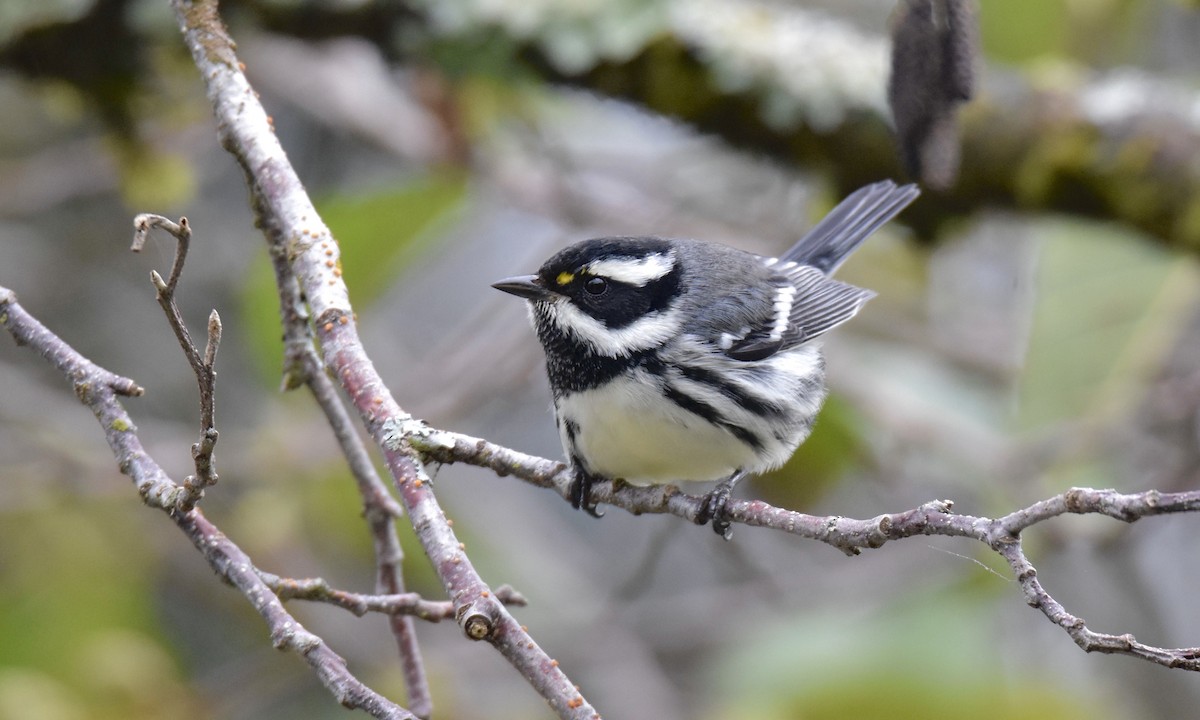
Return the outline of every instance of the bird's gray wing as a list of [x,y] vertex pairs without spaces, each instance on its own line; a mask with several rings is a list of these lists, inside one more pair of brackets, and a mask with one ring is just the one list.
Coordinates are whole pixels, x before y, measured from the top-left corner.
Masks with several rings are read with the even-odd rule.
[[810,266],[799,265],[780,269],[773,315],[731,342],[725,352],[732,358],[745,361],[762,360],[780,351],[814,339],[854,316],[868,300],[875,296],[874,292],[828,278],[820,269]]
[[778,259],[782,263],[793,262],[814,267],[829,275],[870,235],[895,216],[921,193],[915,184],[899,186],[887,179],[861,188],[848,196]]

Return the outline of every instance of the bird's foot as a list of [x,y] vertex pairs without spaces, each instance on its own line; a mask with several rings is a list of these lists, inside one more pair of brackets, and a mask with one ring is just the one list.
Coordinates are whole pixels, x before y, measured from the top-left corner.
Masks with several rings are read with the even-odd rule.
[[600,518],[605,514],[597,509],[598,504],[590,498],[592,485],[600,479],[588,473],[577,465],[574,469],[574,477],[570,486],[570,502],[573,508],[582,510],[593,517]]
[[720,482],[715,489],[704,496],[701,506],[695,517],[694,522],[699,525],[703,525],[711,521],[714,532],[726,540],[730,540],[732,535],[731,524],[728,514],[728,507],[735,485],[745,474],[741,472],[737,472],[729,478]]

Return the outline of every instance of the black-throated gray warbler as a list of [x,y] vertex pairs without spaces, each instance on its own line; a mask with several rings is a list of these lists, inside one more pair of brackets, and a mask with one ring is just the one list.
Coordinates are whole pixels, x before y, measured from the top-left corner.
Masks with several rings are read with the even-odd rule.
[[634,484],[722,480],[706,498],[696,523],[713,522],[714,530],[728,538],[726,507],[734,484],[745,475],[781,467],[809,434],[825,398],[824,365],[817,337],[854,316],[874,293],[828,277],[859,244],[916,198],[920,190],[884,181],[856,190],[779,258],[768,258],[709,242],[651,237],[609,237],[582,241],[555,254],[533,275],[508,278],[493,287],[529,300],[532,322],[545,352],[559,433],[573,470],[572,505],[599,517],[589,489],[600,478],[621,479]]

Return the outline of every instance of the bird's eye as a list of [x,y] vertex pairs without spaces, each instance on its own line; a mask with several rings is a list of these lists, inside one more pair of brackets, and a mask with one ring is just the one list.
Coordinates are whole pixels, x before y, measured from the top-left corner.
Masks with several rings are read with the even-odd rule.
[[604,293],[608,288],[608,281],[601,277],[593,277],[586,282],[584,287],[587,292],[592,295],[599,295]]

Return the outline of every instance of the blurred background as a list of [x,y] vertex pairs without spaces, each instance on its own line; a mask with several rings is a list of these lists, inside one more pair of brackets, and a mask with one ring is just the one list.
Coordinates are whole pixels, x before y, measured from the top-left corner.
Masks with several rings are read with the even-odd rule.
[[[220,5],[283,144],[338,240],[367,349],[403,407],[434,424],[556,459],[560,456],[540,354],[520,302],[491,290],[490,281],[533,270],[558,247],[604,233],[691,236],[770,253],[785,247],[851,189],[900,172],[885,109],[890,1],[739,2],[735,0],[243,0]],[[832,395],[812,437],[782,471],[743,485],[738,493],[811,513],[867,517],[949,497],[963,513],[998,516],[1078,484],[1131,491],[1196,489],[1200,475],[1200,11],[1177,0],[980,0],[980,91],[961,114],[962,162],[957,185],[926,195],[855,254],[839,275],[880,295],[826,343]],[[487,582],[514,584],[531,602],[515,614],[609,720],[900,718],[1178,718],[1200,703],[1200,677],[1121,657],[1087,656],[1024,600],[1006,568],[978,542],[915,537],[851,559],[824,545],[739,526],[731,543],[675,517],[583,516],[551,493],[467,467],[442,467],[434,487]],[[217,143],[210,109],[165,0],[6,0],[0,7],[0,284],[17,291],[26,308],[92,360],[147,387],[128,406],[151,453],[178,481],[189,473],[198,419],[195,381],[154,299],[148,271],[169,269],[174,245],[157,237],[140,256],[128,252],[134,213],[187,214],[196,232],[178,298],[195,333],[215,307],[224,321],[217,396],[219,485],[204,499],[204,512],[266,570],[289,577],[322,576],[341,589],[371,592],[374,562],[358,495],[319,412],[305,392],[280,394],[277,299],[240,170]],[[272,650],[263,624],[242,596],[220,583],[175,526],[142,505],[111,457],[96,422],[38,356],[0,337],[0,718],[342,718],[344,712],[297,657]],[[1092,516],[1063,518],[1027,533],[1026,546],[1048,590],[1092,627],[1164,646],[1200,645],[1200,517],[1153,518],[1130,526]],[[553,714],[495,651],[446,624],[417,626],[440,718],[550,718]],[[385,619],[295,602],[289,608],[368,684],[403,703],[403,684]],[[409,587],[437,599],[442,591],[402,520]]]

